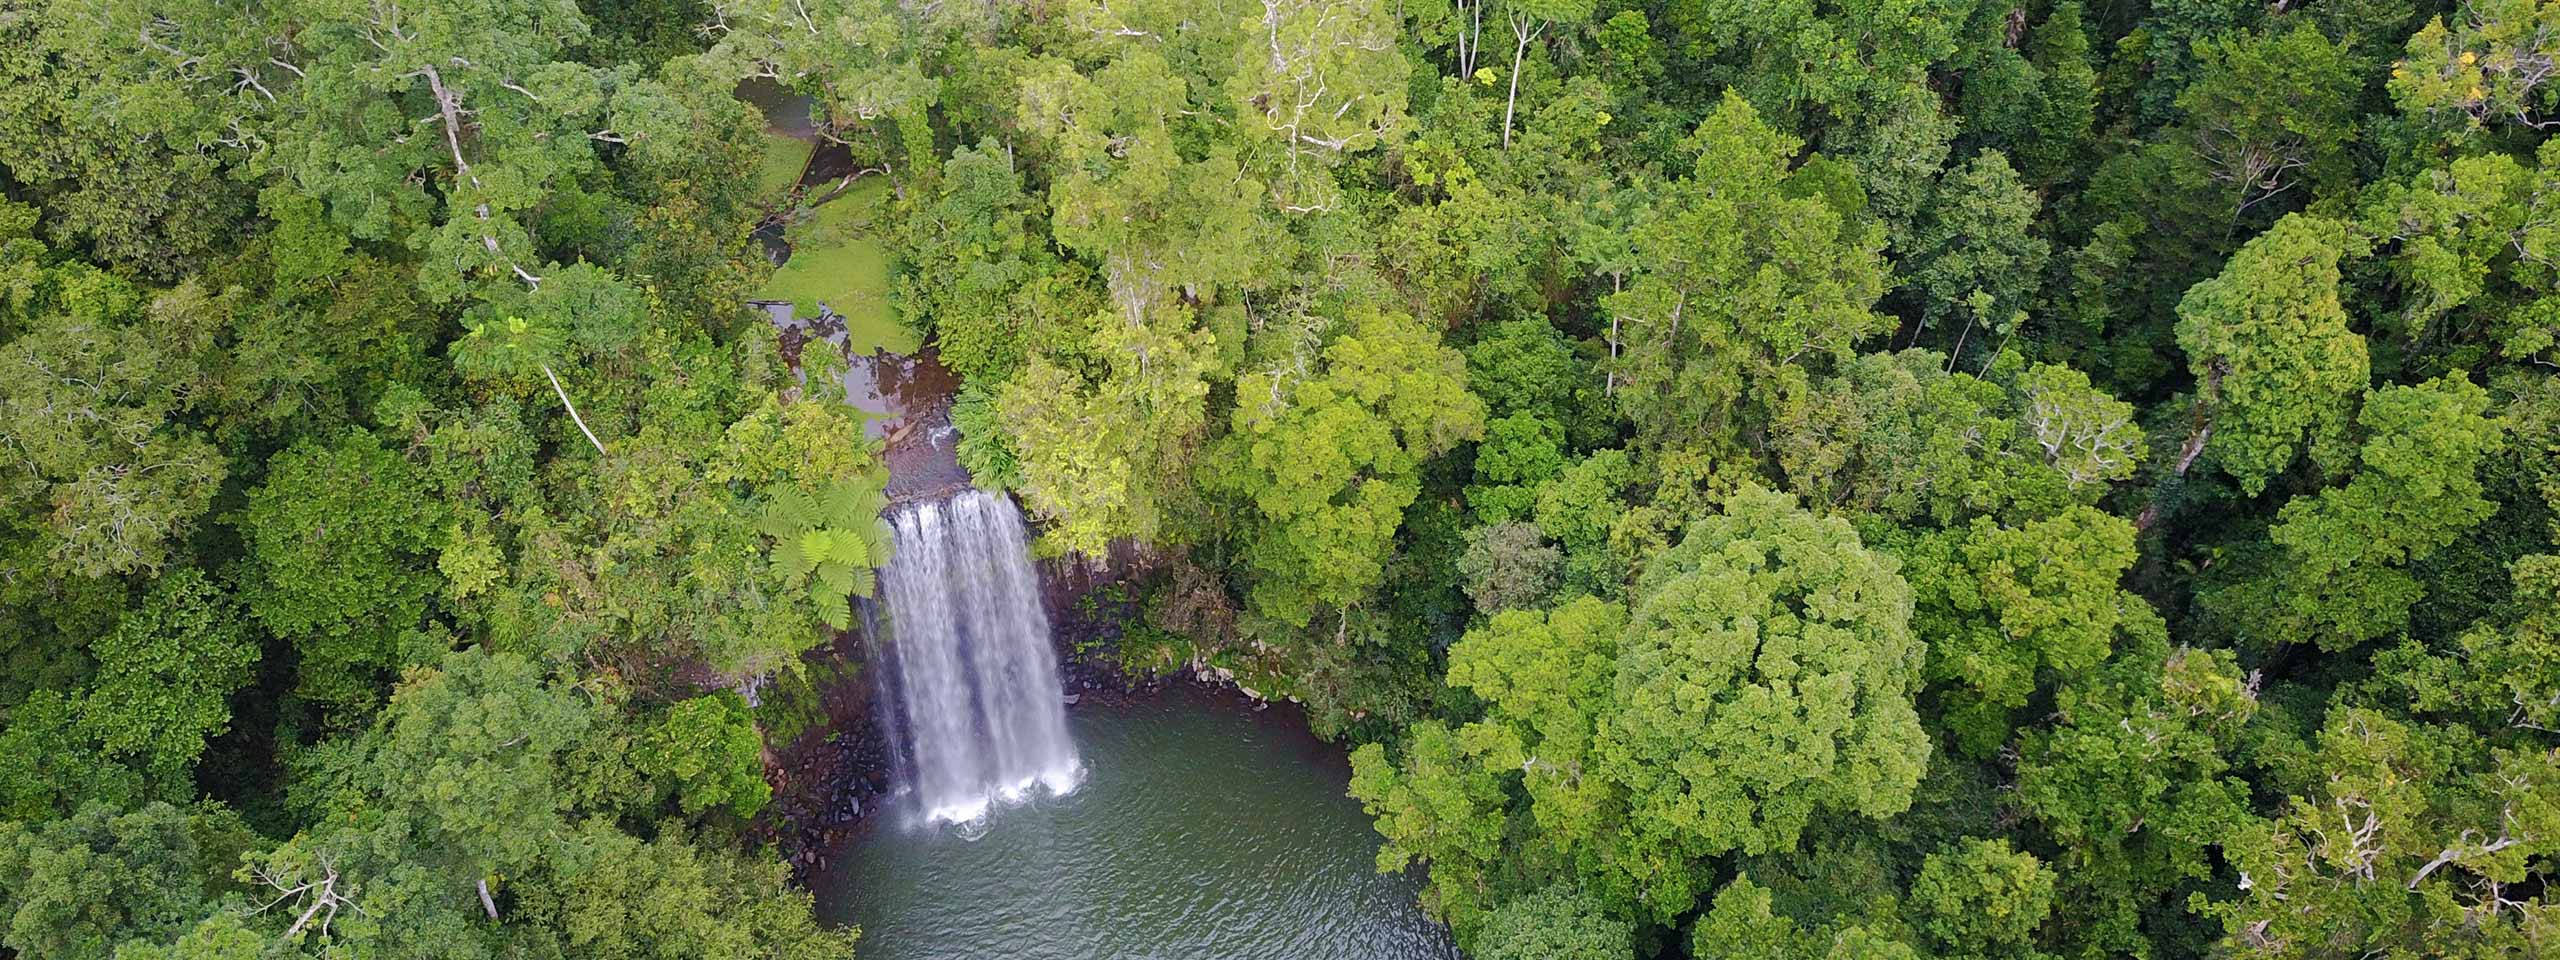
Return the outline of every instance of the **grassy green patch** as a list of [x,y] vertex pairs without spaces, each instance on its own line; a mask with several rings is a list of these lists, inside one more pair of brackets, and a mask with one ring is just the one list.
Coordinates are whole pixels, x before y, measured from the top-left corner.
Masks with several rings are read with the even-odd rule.
[[813,144],[803,139],[767,133],[764,137],[765,143],[756,175],[755,196],[765,202],[780,201],[797,182],[813,150]]
[[858,354],[881,348],[897,353],[911,353],[920,346],[917,336],[896,321],[888,305],[889,264],[886,251],[876,234],[890,199],[887,180],[875,177],[816,209],[815,217],[791,230],[793,255],[758,295],[762,299],[791,301],[800,315],[814,315],[822,301],[846,319],[850,348]]

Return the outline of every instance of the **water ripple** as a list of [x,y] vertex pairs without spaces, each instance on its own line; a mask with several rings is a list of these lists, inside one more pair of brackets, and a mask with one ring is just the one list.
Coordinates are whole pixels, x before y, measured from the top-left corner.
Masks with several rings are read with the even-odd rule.
[[927,824],[919,817],[884,817],[836,858],[836,869],[818,882],[821,913],[863,927],[862,960],[974,960],[991,956],[1035,960],[1455,960],[1445,933],[1414,906],[1415,878],[1374,873],[1378,837],[1355,802],[1344,796],[1348,772],[1340,754],[1276,714],[1254,714],[1196,693],[1172,693],[1151,704],[1078,711],[1069,718],[1083,766],[1081,783],[1063,796],[1040,793],[1021,805],[997,805],[974,825]]

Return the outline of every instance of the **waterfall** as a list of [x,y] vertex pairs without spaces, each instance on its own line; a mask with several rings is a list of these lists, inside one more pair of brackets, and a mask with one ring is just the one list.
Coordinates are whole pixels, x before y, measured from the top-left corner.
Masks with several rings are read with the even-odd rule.
[[1062,686],[1020,514],[1008,498],[970,489],[946,501],[901,508],[891,515],[896,553],[883,571],[889,640],[875,655],[876,681],[886,693],[884,729],[904,732],[901,762],[928,821],[967,823],[980,820],[996,800],[1021,801],[1036,785],[1058,795],[1074,789],[1080,767],[1066,729]]

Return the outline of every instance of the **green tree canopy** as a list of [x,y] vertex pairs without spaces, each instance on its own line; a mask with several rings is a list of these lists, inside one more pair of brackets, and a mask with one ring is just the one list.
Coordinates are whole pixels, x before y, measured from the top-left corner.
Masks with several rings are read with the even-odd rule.
[[1492,912],[1478,936],[1473,956],[1486,960],[1610,960],[1628,955],[1633,925],[1608,917],[1597,899],[1569,886],[1558,886],[1506,902]]
[[128,758],[167,794],[188,795],[194,766],[207,741],[227,731],[233,714],[228,698],[250,682],[250,669],[260,656],[236,602],[218,586],[192,569],[176,571],[156,581],[142,603],[120,618],[114,631],[91,644],[100,669],[83,709],[84,720],[107,753]]
[[1203,472],[1209,487],[1251,507],[1238,525],[1254,574],[1254,606],[1278,620],[1305,626],[1319,607],[1346,607],[1364,601],[1379,583],[1402,514],[1418,495],[1421,462],[1483,432],[1483,403],[1465,390],[1465,365],[1460,353],[1438,343],[1427,328],[1403,315],[1364,310],[1347,317],[1342,331],[1324,348],[1320,368],[1305,378],[1261,371],[1238,377],[1232,429]]
[[190,332],[138,288],[82,263],[51,265],[42,245],[0,227],[0,267],[16,275],[0,293],[0,372],[0,435],[13,453],[0,463],[0,493],[23,522],[41,529],[49,558],[70,572],[89,577],[160,569],[174,542],[193,532],[229,471],[217,448],[182,416],[201,373]]
[[2243,247],[2219,276],[2193,287],[2178,307],[2177,339],[2199,384],[2205,422],[2181,453],[2180,472],[2200,449],[2253,496],[2271,477],[2290,466],[2307,439],[2316,463],[2339,464],[2352,403],[2366,387],[2368,364],[2364,339],[2351,330],[2339,297],[2339,262],[2361,248],[2342,223],[2292,214]]
[[186,809],[154,802],[127,812],[94,804],[69,817],[30,825],[0,819],[0,936],[0,944],[22,956],[60,957],[69,960],[109,960],[128,941],[173,938],[235,888],[229,876],[252,835],[234,812],[215,806]]
[[1815,518],[1782,494],[1747,488],[1729,499],[1722,514],[1695,521],[1675,548],[1654,561],[1639,580],[1630,628],[1623,646],[1602,765],[1625,789],[1628,823],[1617,844],[1618,869],[1654,917],[1673,917],[1694,899],[1698,861],[1732,851],[1755,853],[1791,847],[1816,813],[1885,818],[1907,808],[1930,751],[1912,700],[1925,647],[1910,631],[1911,593],[1891,560],[1868,551],[1844,520]]
[[1617,360],[1618,403],[1645,438],[1656,443],[1733,440],[1731,432],[1759,421],[1752,411],[1768,401],[1749,387],[1791,364],[1847,359],[1854,344],[1890,327],[1872,308],[1884,289],[1881,228],[1854,221],[1818,197],[1796,197],[1785,189],[1798,142],[1770,126],[1740,96],[1729,94],[1687,141],[1695,158],[1689,175],[1673,185],[1634,235],[1634,270],[1624,291],[1605,297],[1603,307],[1625,318],[1625,348]]
[[2207,602],[2246,639],[2265,644],[2314,642],[2326,649],[2346,649],[2402,629],[2423,588],[2402,569],[2451,543],[2494,511],[2477,477],[2481,462],[2502,444],[2502,423],[2484,416],[2490,404],[2486,392],[2460,378],[2444,378],[2413,387],[2389,386],[2369,394],[2358,422],[2367,435],[2358,451],[2356,472],[2345,485],[2287,502],[2269,534],[2277,550],[2271,570],[2220,593],[2207,593]]
[[1991,754],[2011,736],[2010,712],[2025,705],[2046,674],[2074,676],[2100,665],[2110,653],[2126,609],[2141,603],[2118,586],[2135,559],[2132,524],[2089,507],[2076,507],[2058,516],[2010,529],[1978,517],[1968,529],[1924,537],[1905,553],[1905,568],[1916,597],[1913,627],[1931,643],[1926,674],[1945,702],[1948,725],[1960,746],[1978,756]]
[[1912,897],[1925,919],[1923,926],[1947,951],[1988,955],[2000,948],[2027,945],[2051,907],[2055,877],[2034,855],[2013,849],[2006,841],[1977,839],[1960,842],[1930,855],[1913,881]]
[[352,706],[370,703],[396,669],[433,658],[434,626],[426,619],[439,582],[428,549],[443,513],[410,463],[371,434],[358,429],[324,443],[308,440],[276,456],[266,481],[250,492],[247,506],[234,522],[250,551],[241,596],[249,612],[271,632],[293,643],[300,655],[299,690],[316,700]]

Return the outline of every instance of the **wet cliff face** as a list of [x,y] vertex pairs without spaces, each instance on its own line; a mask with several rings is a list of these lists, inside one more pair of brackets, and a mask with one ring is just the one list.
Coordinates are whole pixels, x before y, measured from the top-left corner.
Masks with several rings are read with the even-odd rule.
[[823,717],[790,743],[768,745],[766,779],[774,789],[774,799],[757,825],[766,842],[802,876],[823,866],[823,852],[849,834],[892,788],[886,738],[876,730],[872,686],[863,674],[864,639],[858,630],[837,636],[834,641],[808,654],[805,673]]

